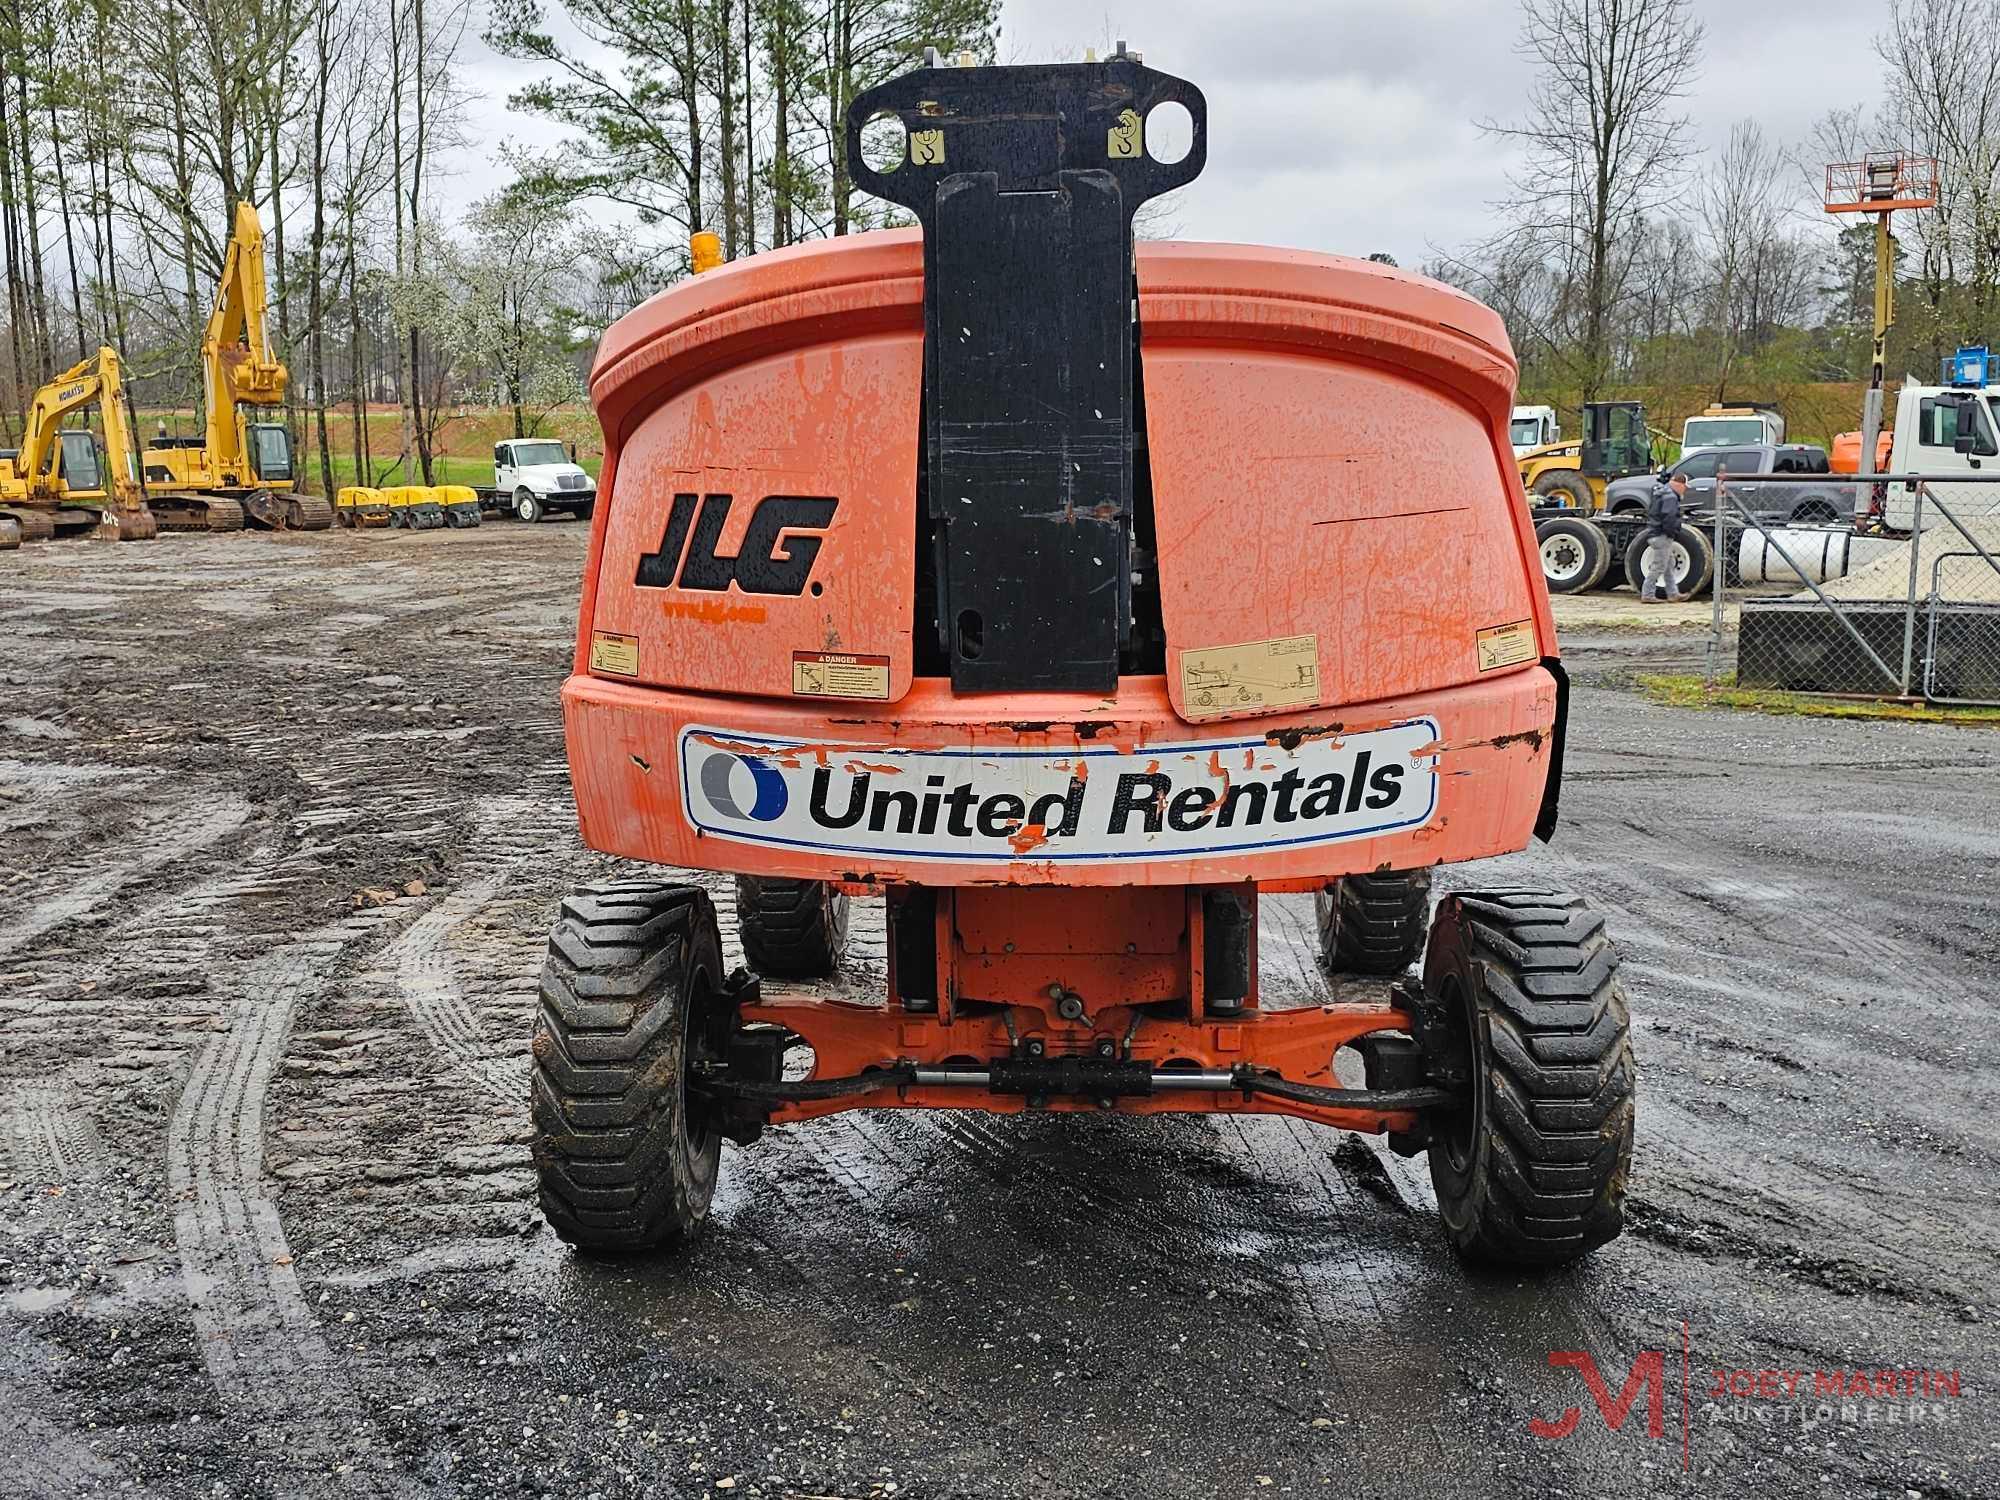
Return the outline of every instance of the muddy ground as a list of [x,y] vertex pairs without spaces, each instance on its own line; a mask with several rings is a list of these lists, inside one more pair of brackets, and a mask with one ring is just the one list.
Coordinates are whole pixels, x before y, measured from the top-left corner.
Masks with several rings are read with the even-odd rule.
[[[60,544],[0,558],[0,1494],[184,1497],[790,1495],[1993,1495],[2000,1492],[1994,930],[2000,851],[2000,733],[1679,712],[1649,705],[1618,685],[1633,664],[1698,664],[1700,632],[1621,633],[1580,620],[1565,825],[1554,845],[1448,878],[1552,877],[1600,901],[1623,948],[1643,1076],[1628,1234],[1578,1268],[1542,1277],[1471,1275],[1445,1249],[1424,1170],[1365,1141],[1282,1122],[849,1114],[728,1151],[713,1234],[683,1263],[593,1265],[568,1253],[532,1204],[524,1086],[536,967],[558,895],[611,867],[575,838],[554,692],[566,667],[584,528],[553,524],[452,533],[162,539],[149,545]],[[1320,996],[1303,902],[1267,909],[1262,970],[1275,999]],[[1562,1351],[1590,1351],[1613,1405],[1636,1361],[1642,1384],[1615,1434]],[[1957,1371],[1958,1390],[1914,1394],[1860,1371]],[[856,983],[881,974],[880,919],[864,916]],[[1716,1372],[1754,1394],[1715,1400]]]

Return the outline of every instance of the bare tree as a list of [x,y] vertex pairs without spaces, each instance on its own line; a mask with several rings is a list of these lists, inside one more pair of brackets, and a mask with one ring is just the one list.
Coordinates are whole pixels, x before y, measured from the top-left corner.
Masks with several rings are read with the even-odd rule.
[[1538,67],[1526,118],[1512,125],[1485,121],[1485,129],[1522,147],[1526,156],[1507,207],[1522,221],[1514,232],[1537,240],[1561,264],[1568,287],[1579,380],[1584,399],[1594,399],[1610,377],[1613,318],[1628,289],[1620,243],[1643,230],[1649,217],[1674,201],[1681,168],[1692,153],[1687,120],[1676,110],[1700,56],[1703,28],[1690,14],[1689,0],[1524,0],[1519,51]]

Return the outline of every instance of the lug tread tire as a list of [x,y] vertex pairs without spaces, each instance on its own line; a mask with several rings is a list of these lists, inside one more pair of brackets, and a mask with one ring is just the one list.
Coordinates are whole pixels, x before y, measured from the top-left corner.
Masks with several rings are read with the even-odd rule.
[[1633,1139],[1636,1070],[1630,1042],[1628,1006],[1617,978],[1618,960],[1599,916],[1578,897],[1516,888],[1446,896],[1438,908],[1425,970],[1426,991],[1440,995],[1453,973],[1470,996],[1483,1041],[1475,1041],[1476,1074],[1484,1103],[1469,1170],[1461,1179],[1434,1140],[1430,1159],[1442,1215],[1459,1253],[1474,1262],[1534,1266],[1558,1265],[1576,1259],[1620,1234]]
[[719,1158],[719,1137],[709,1136],[690,1160],[682,1079],[690,1036],[690,994],[697,969],[714,985],[722,980],[719,938],[712,901],[700,887],[630,879],[596,885],[565,899],[553,930],[541,978],[531,1097],[540,1204],[549,1223],[564,1240],[592,1253],[639,1251],[691,1243],[705,1226]]
[[833,891],[823,881],[737,876],[736,893],[739,933],[749,967],[760,975],[789,979],[825,978],[837,973],[845,950],[848,930],[848,897]]
[[1410,872],[1374,873],[1343,877],[1315,896],[1322,965],[1329,973],[1386,976],[1397,974],[1415,960],[1423,950],[1428,929],[1431,872],[1427,869]]

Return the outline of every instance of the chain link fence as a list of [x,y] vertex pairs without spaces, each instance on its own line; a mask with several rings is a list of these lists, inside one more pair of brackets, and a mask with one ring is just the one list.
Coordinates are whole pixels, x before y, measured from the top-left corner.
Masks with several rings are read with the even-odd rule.
[[1718,474],[1713,514],[1695,519],[1714,550],[1716,587],[1708,679],[1712,686],[1726,673],[1730,605],[1737,606],[1735,686],[1821,693],[1924,698],[1938,703],[2000,705],[2000,474],[1831,476],[1773,474],[1734,479]]

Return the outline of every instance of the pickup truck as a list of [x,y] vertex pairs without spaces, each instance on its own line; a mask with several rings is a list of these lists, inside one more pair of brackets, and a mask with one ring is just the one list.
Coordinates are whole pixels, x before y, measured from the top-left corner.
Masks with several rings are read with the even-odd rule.
[[[1852,520],[1857,502],[1857,486],[1832,477],[1825,449],[1803,444],[1761,444],[1706,448],[1688,454],[1662,473],[1685,473],[1689,479],[1685,508],[1713,510],[1718,469],[1726,475],[1730,494],[1756,519],[1767,524],[1831,524]],[[1615,515],[1643,512],[1657,475],[1637,475],[1613,481],[1607,486],[1606,510]],[[1822,482],[1758,483],[1760,475],[1826,476]]]
[[593,513],[596,491],[595,483],[557,440],[521,438],[501,441],[494,448],[495,478],[492,486],[474,486],[483,510],[510,513],[520,521],[535,522],[552,513],[571,513],[587,521]]

